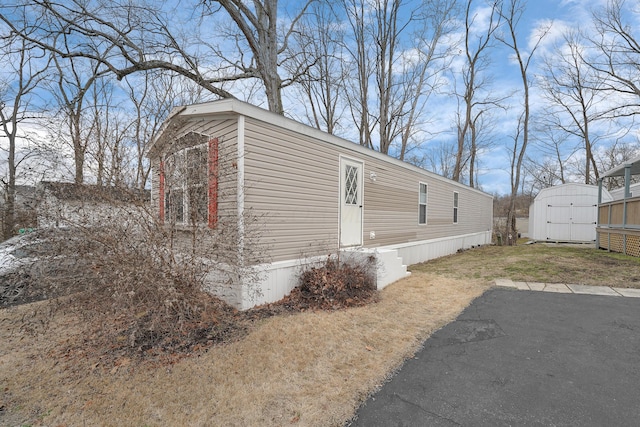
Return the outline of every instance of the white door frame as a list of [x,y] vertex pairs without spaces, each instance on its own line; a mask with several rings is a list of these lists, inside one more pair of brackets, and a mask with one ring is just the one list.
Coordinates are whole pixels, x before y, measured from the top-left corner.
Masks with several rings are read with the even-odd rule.
[[[356,159],[343,156],[340,156],[340,161],[339,172],[340,176],[339,201],[339,239],[340,247],[355,247],[362,246],[363,242],[363,224],[364,202],[364,162]],[[350,169],[351,173],[348,178],[346,172],[348,167],[357,169]],[[348,196],[346,193],[347,185],[352,186]],[[353,182],[354,177],[353,172],[357,174]]]

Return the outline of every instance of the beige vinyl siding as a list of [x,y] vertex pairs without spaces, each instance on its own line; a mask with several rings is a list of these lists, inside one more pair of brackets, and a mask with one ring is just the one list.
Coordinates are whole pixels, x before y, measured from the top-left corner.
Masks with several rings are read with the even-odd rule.
[[[297,132],[247,118],[245,137],[245,175],[246,179],[245,206],[250,207],[261,220],[265,242],[269,247],[271,262],[333,252],[338,249],[339,205],[339,163],[340,155],[364,162],[364,198],[363,247],[375,247],[491,230],[492,197],[449,180],[399,164],[394,164],[374,156],[337,146]],[[419,182],[428,184],[427,224],[418,224]],[[458,224],[453,223],[453,190],[459,193]],[[376,181],[370,179],[370,172],[376,172]],[[370,231],[375,231],[375,239],[370,239]]]
[[245,134],[245,206],[251,207],[255,215],[262,218],[264,243],[268,245],[271,262],[335,252],[338,244],[338,224],[339,158],[334,147],[307,136],[247,118]]
[[[362,242],[365,247],[397,245],[440,238],[446,239],[398,249],[413,262],[420,262],[422,248],[444,249],[436,252],[445,254],[465,245],[467,234],[479,233],[470,240],[474,242],[486,242],[486,232],[492,228],[492,197],[488,195],[347,141],[239,101],[228,99],[177,108],[163,126],[160,138],[152,143],[148,154],[153,170],[151,179],[154,210],[158,208],[159,163],[161,158],[187,147],[183,146],[203,138],[179,138],[192,132],[219,140],[218,223],[213,233],[203,233],[207,240],[201,247],[212,249],[212,259],[222,266],[289,261],[268,267],[259,282],[267,301],[275,300],[290,291],[297,265],[302,265],[306,257],[335,254],[340,248],[341,165],[362,164]],[[235,268],[231,273],[222,268],[207,279],[213,290],[235,305],[244,307],[247,302]],[[347,225],[344,242],[358,244],[357,208],[343,212]],[[419,224],[419,190],[421,182],[427,185],[427,224]],[[458,223],[453,225],[453,190],[459,193]],[[182,227],[178,239],[188,248],[188,227]],[[354,175],[350,174],[348,182],[352,184]]]
[[[492,207],[492,198],[488,195],[431,174],[408,169],[400,165],[388,164],[376,158],[365,158],[365,178],[364,247],[373,247],[473,233],[491,229]],[[427,184],[427,224],[419,224],[419,182]],[[453,191],[457,191],[459,195],[458,224],[453,224]],[[372,171],[376,174],[376,181],[368,179]],[[371,231],[375,232],[375,239],[370,239]]]
[[[372,247],[419,240],[419,233],[432,227],[437,221],[433,204],[435,200],[435,184],[426,177],[421,175],[393,165],[387,165],[377,159],[373,159],[366,163],[365,172],[365,178],[370,177],[371,171],[376,173],[376,182],[365,179],[364,238],[364,246]],[[419,196],[420,182],[427,184],[427,215],[426,224],[419,224]],[[371,231],[375,232],[375,239],[370,239]]]

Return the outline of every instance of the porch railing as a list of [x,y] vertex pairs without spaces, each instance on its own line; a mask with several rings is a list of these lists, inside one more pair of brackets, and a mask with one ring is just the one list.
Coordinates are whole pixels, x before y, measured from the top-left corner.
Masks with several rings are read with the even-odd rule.
[[596,227],[597,235],[596,245],[600,248],[633,256],[640,257],[640,197],[634,197],[600,204],[598,210],[598,222]]

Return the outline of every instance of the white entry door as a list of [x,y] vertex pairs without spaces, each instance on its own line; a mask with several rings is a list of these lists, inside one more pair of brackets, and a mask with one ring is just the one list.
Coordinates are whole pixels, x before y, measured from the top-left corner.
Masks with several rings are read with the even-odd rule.
[[340,158],[340,190],[341,194],[340,199],[340,243],[341,247],[358,246],[362,245],[362,238],[363,230],[362,226],[363,206],[363,163],[352,159]]

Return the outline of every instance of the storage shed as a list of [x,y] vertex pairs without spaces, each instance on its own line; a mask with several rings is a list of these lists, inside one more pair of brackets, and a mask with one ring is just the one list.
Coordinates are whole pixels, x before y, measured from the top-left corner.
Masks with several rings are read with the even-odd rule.
[[[598,204],[598,186],[574,183],[569,183],[542,189],[536,197],[530,208],[529,225],[529,234],[531,239],[539,241],[572,242],[590,242],[596,240],[596,228]],[[610,202],[613,198],[607,191],[603,190],[602,199]]]
[[187,230],[196,223],[214,230],[238,236],[238,260],[251,264],[242,251],[251,243],[245,236],[250,228],[260,227],[259,237],[264,259],[252,266],[260,272],[258,282],[246,283],[246,275],[211,276],[211,290],[239,308],[280,300],[296,286],[296,276],[304,266],[332,255],[357,256],[374,261],[377,286],[381,288],[407,275],[407,265],[454,253],[458,250],[491,243],[493,196],[396,159],[238,100],[226,99],[176,109],[165,123],[159,137],[152,143],[148,153],[152,167],[152,204],[160,221],[173,221],[181,229]]

